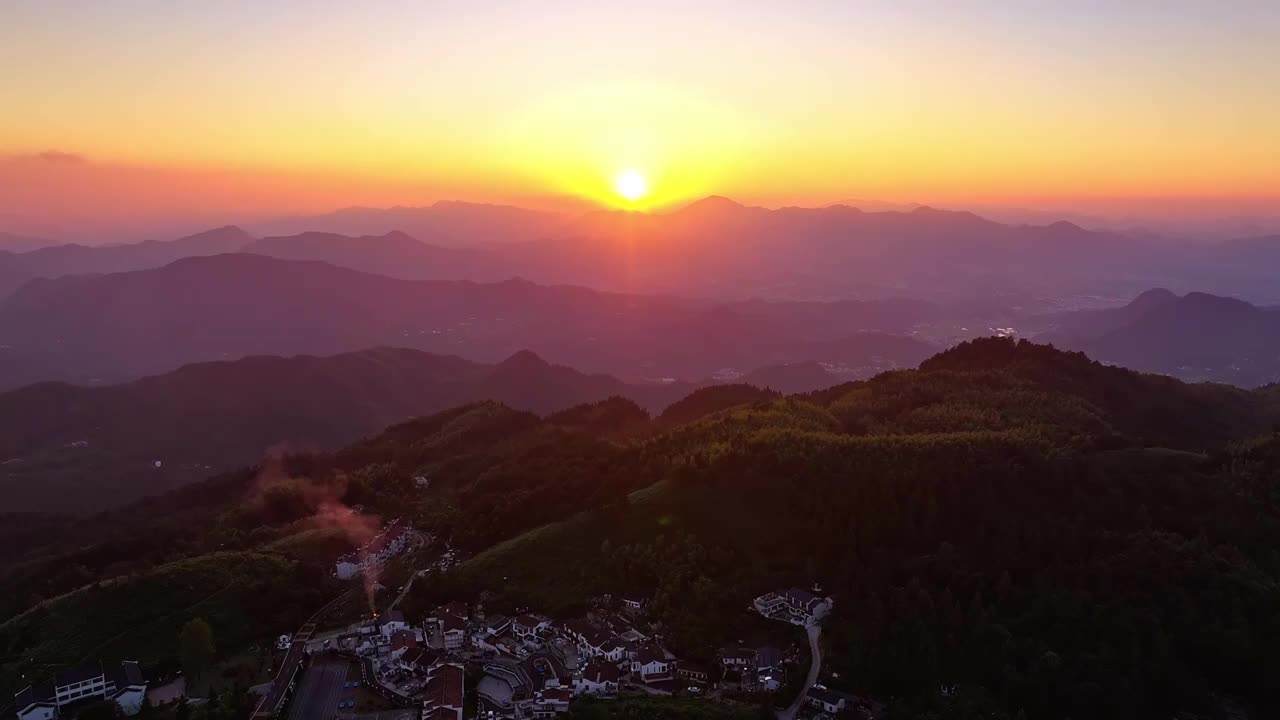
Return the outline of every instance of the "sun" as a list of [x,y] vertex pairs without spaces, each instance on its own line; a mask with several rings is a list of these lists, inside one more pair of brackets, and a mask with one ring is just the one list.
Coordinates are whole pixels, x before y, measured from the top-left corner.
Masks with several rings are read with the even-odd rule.
[[615,188],[618,194],[629,201],[636,201],[644,197],[648,191],[647,183],[644,177],[634,170],[628,170],[619,175],[615,181]]

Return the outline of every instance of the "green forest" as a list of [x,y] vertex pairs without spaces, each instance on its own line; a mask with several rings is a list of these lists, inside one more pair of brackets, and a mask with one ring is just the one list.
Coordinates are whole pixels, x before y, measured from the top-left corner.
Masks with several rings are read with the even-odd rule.
[[[221,653],[232,653],[291,629],[342,589],[329,576],[333,558],[353,544],[320,510],[336,502],[385,519],[402,517],[470,556],[452,571],[415,586],[405,608],[419,615],[436,603],[487,594],[497,608],[531,606],[564,618],[582,612],[586,599],[608,593],[643,596],[673,651],[703,661],[744,632],[742,611],[754,596],[781,587],[819,585],[836,603],[824,629],[824,683],[887,704],[891,718],[1203,719],[1280,716],[1280,395],[1274,387],[1251,391],[1140,374],[1028,342],[991,338],[964,343],[910,369],[797,397],[739,385],[699,390],[656,417],[618,397],[543,418],[492,403],[475,403],[397,425],[337,452],[290,454],[106,514],[72,522],[50,516],[7,531],[19,548],[0,559],[0,689],[88,656],[174,663],[180,628],[194,617],[209,621]],[[671,708],[575,707],[574,717],[673,717]]]

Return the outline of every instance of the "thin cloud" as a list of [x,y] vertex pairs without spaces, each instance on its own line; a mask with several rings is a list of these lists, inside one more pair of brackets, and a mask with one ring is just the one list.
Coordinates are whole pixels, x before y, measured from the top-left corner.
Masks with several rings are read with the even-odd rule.
[[36,161],[61,164],[82,164],[88,161],[84,155],[78,153],[68,152],[55,149],[50,149],[41,152],[15,156],[17,160],[21,160]]

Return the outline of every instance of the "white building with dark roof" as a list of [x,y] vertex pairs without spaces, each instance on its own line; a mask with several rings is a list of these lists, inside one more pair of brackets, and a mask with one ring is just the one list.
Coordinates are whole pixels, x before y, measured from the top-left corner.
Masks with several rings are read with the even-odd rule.
[[360,548],[339,558],[335,564],[335,575],[342,580],[351,579],[371,568],[380,567],[393,557],[403,551],[419,537],[412,528],[401,520],[397,519],[386,524],[381,532]]
[[126,661],[107,670],[98,662],[86,663],[59,671],[51,680],[38,685],[29,686],[14,696],[18,720],[47,720],[62,717],[64,708],[83,702],[109,699],[114,700],[124,716],[136,716],[144,702],[147,684],[137,663],[132,661]]
[[772,619],[783,620],[800,626],[822,619],[832,609],[832,599],[819,596],[807,590],[794,588],[779,592],[771,592],[756,598],[753,602],[753,607],[761,614]]

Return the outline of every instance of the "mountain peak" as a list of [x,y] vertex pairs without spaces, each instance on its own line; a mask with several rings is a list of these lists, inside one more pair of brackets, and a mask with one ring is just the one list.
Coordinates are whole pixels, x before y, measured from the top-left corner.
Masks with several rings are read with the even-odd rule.
[[418,242],[417,239],[405,232],[400,230],[392,230],[381,236],[381,239],[388,241],[402,242]]
[[1179,300],[1179,296],[1173,292],[1165,288],[1153,288],[1142,293],[1129,303],[1130,306],[1140,306],[1155,307]]
[[719,213],[735,211],[745,209],[745,206],[729,198],[718,195],[710,195],[686,205],[678,211],[681,215],[691,213],[701,215],[711,213]]
[[550,367],[549,363],[532,351],[525,349],[515,353],[497,365],[494,371],[509,372],[535,372],[544,370]]

